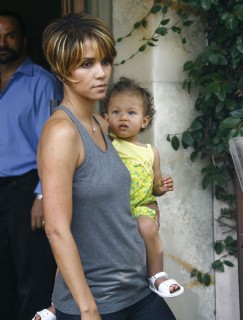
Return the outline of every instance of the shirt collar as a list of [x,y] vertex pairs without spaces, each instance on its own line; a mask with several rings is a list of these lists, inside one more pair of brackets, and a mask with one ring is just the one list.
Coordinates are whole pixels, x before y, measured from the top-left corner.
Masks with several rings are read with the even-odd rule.
[[22,64],[19,66],[15,72],[16,73],[20,73],[31,76],[33,75],[33,63],[31,59],[29,58],[31,57],[26,57]]

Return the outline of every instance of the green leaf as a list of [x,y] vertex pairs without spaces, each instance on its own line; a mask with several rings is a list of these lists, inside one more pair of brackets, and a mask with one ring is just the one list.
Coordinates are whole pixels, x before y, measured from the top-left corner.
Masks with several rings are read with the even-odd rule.
[[192,133],[193,138],[195,142],[201,142],[203,135],[202,130],[194,130]]
[[176,33],[181,34],[181,28],[179,27],[173,26],[171,29],[172,31]]
[[190,26],[193,24],[193,21],[189,20],[185,21],[184,20],[183,24],[185,27]]
[[223,243],[220,241],[216,241],[214,245],[214,247],[215,251],[218,255],[222,253],[225,247]]
[[193,162],[194,162],[198,154],[198,152],[197,151],[193,151],[190,156],[190,160]]
[[230,30],[235,31],[237,29],[238,25],[238,20],[236,16],[232,16],[232,14],[226,21],[226,25]]
[[142,52],[146,49],[147,45],[146,44],[142,46],[137,50],[140,52]]
[[232,244],[234,241],[233,237],[231,236],[227,236],[224,241],[225,244],[228,245]]
[[161,21],[161,25],[163,25],[163,26],[168,24],[170,21],[170,19],[166,19]]
[[240,118],[230,117],[229,117],[225,119],[221,122],[220,127],[221,129],[232,128],[233,128],[240,124],[241,120]]
[[216,88],[215,94],[218,98],[219,100],[224,101],[226,96],[226,91],[224,86],[219,83]]
[[238,86],[239,86],[243,85],[243,75],[241,76],[240,77],[240,78],[238,82]]
[[240,43],[236,45],[238,46],[236,46],[238,51],[241,53],[243,53],[243,42]]
[[229,110],[234,110],[238,108],[238,102],[236,102],[236,100],[231,99],[227,99],[225,102],[225,107]]
[[239,110],[235,110],[231,112],[230,111],[230,115],[236,118],[240,118],[243,119],[243,109]]
[[171,140],[171,144],[174,150],[178,150],[180,145],[180,144],[179,140],[177,136],[173,136]]
[[209,61],[214,65],[227,65],[227,63],[228,63],[226,59],[223,55],[219,54],[212,53],[214,54],[209,55]]
[[156,5],[152,7],[150,11],[152,14],[155,14],[159,12],[162,8],[162,6],[160,5]]
[[209,286],[211,283],[211,276],[209,274],[205,274],[203,277],[203,283],[206,285],[204,286]]
[[233,14],[235,14],[240,21],[243,21],[243,6],[242,4],[238,4],[234,6]]
[[240,131],[240,130],[234,128],[230,130],[227,136],[227,139],[230,140],[232,138],[239,136],[241,136]]
[[187,145],[190,146],[194,144],[194,140],[191,134],[192,133],[186,132],[184,132],[182,136],[182,142]]
[[[203,178],[202,183],[202,188],[205,189],[210,185],[212,184],[213,180],[211,176],[209,175],[207,175]],[[203,159],[202,156],[201,158]]]
[[165,14],[166,14],[168,10],[168,6],[164,5],[162,9],[162,13]]
[[134,29],[138,29],[141,25],[142,24],[141,21],[139,21],[134,24]]
[[155,32],[157,34],[162,35],[160,36],[164,36],[168,33],[168,29],[164,27],[160,27],[156,29]]
[[223,263],[219,260],[217,260],[212,263],[212,268],[218,271],[224,272],[224,267]]
[[203,276],[201,272],[198,272],[197,277],[198,282],[203,283]]
[[188,62],[184,63],[183,67],[183,71],[186,71],[191,70],[194,64],[194,62],[192,61],[186,61]]
[[155,47],[153,46],[157,46],[152,42],[148,42],[148,46]]
[[200,120],[196,119],[192,122],[192,123],[190,127],[191,129],[195,130],[199,130],[203,128],[203,126]]
[[193,268],[195,269],[192,269],[191,273],[191,277],[195,277],[196,276],[198,272],[197,269]]
[[207,11],[208,10],[209,10],[211,5],[210,0],[201,0],[201,5],[203,8],[203,9]]
[[233,267],[234,265],[231,261],[225,260],[224,259],[224,264],[229,267]]
[[218,54],[218,65],[227,65],[228,63],[227,59],[222,55],[220,54]]
[[143,27],[146,28],[147,26],[147,20],[145,19],[144,18],[141,22]]

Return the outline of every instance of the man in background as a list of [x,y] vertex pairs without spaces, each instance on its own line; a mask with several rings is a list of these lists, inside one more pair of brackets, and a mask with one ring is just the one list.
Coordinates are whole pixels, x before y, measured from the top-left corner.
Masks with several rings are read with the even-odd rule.
[[43,228],[44,221],[41,194],[35,194],[40,191],[36,160],[38,140],[44,123],[50,115],[50,100],[61,100],[62,89],[60,85],[51,73],[40,66],[33,63],[27,55],[26,46],[27,42],[25,25],[20,17],[12,12],[0,12],[0,320],[30,320],[36,311],[50,305],[56,267],[50,247]]

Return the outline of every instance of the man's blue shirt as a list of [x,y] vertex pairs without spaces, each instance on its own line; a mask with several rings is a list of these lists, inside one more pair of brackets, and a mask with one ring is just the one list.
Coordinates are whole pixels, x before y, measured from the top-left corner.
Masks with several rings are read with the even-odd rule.
[[35,64],[27,57],[23,63],[15,72],[2,92],[0,92],[0,177],[18,176],[37,168],[36,157],[38,141],[44,123],[50,115],[50,100],[62,100],[62,90],[60,84],[52,74],[40,66]]

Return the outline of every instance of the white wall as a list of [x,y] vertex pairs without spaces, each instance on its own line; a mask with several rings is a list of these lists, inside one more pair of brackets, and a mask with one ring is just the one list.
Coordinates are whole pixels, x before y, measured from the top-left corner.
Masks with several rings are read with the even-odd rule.
[[[207,288],[190,278],[190,270],[195,267],[203,272],[209,271],[214,258],[213,244],[214,240],[213,219],[213,203],[212,190],[201,190],[201,169],[204,164],[199,161],[192,163],[190,159],[190,150],[185,150],[181,147],[178,151],[174,151],[166,139],[167,133],[180,133],[188,128],[195,115],[194,104],[197,92],[192,92],[190,95],[181,87],[186,75],[182,70],[183,62],[192,59],[201,51],[205,44],[202,28],[199,18],[194,16],[194,25],[188,29],[187,38],[187,52],[183,48],[178,35],[173,33],[162,38],[156,48],[150,48],[121,66],[115,66],[114,73],[114,81],[118,80],[121,75],[133,78],[149,89],[153,94],[157,112],[155,123],[150,131],[140,136],[142,140],[152,143],[159,149],[161,157],[161,170],[173,176],[175,185],[175,191],[158,199],[161,215],[161,225],[160,232],[164,247],[165,262],[164,270],[173,278],[177,279],[185,288],[185,293],[181,296],[167,301],[178,320],[216,320],[215,309],[220,307],[222,315],[216,319],[224,320],[233,319],[227,316],[223,316],[225,308],[234,315],[234,320],[240,319],[237,312],[237,302],[238,296],[237,287],[235,292],[230,291],[236,302],[232,303],[228,300],[228,306],[221,305],[224,290],[215,290],[214,282]],[[130,32],[134,23],[146,15],[153,2],[152,0],[133,0],[113,0],[113,29],[115,38],[123,36]],[[127,58],[141,46],[139,39],[150,34],[153,26],[157,25],[160,18],[153,16],[145,33],[140,31],[136,30],[133,36],[128,38],[117,45],[118,55],[116,63]],[[171,10],[170,15],[171,20],[175,21],[175,13]],[[221,286],[227,291],[222,281]],[[215,293],[219,294],[215,300]]]

